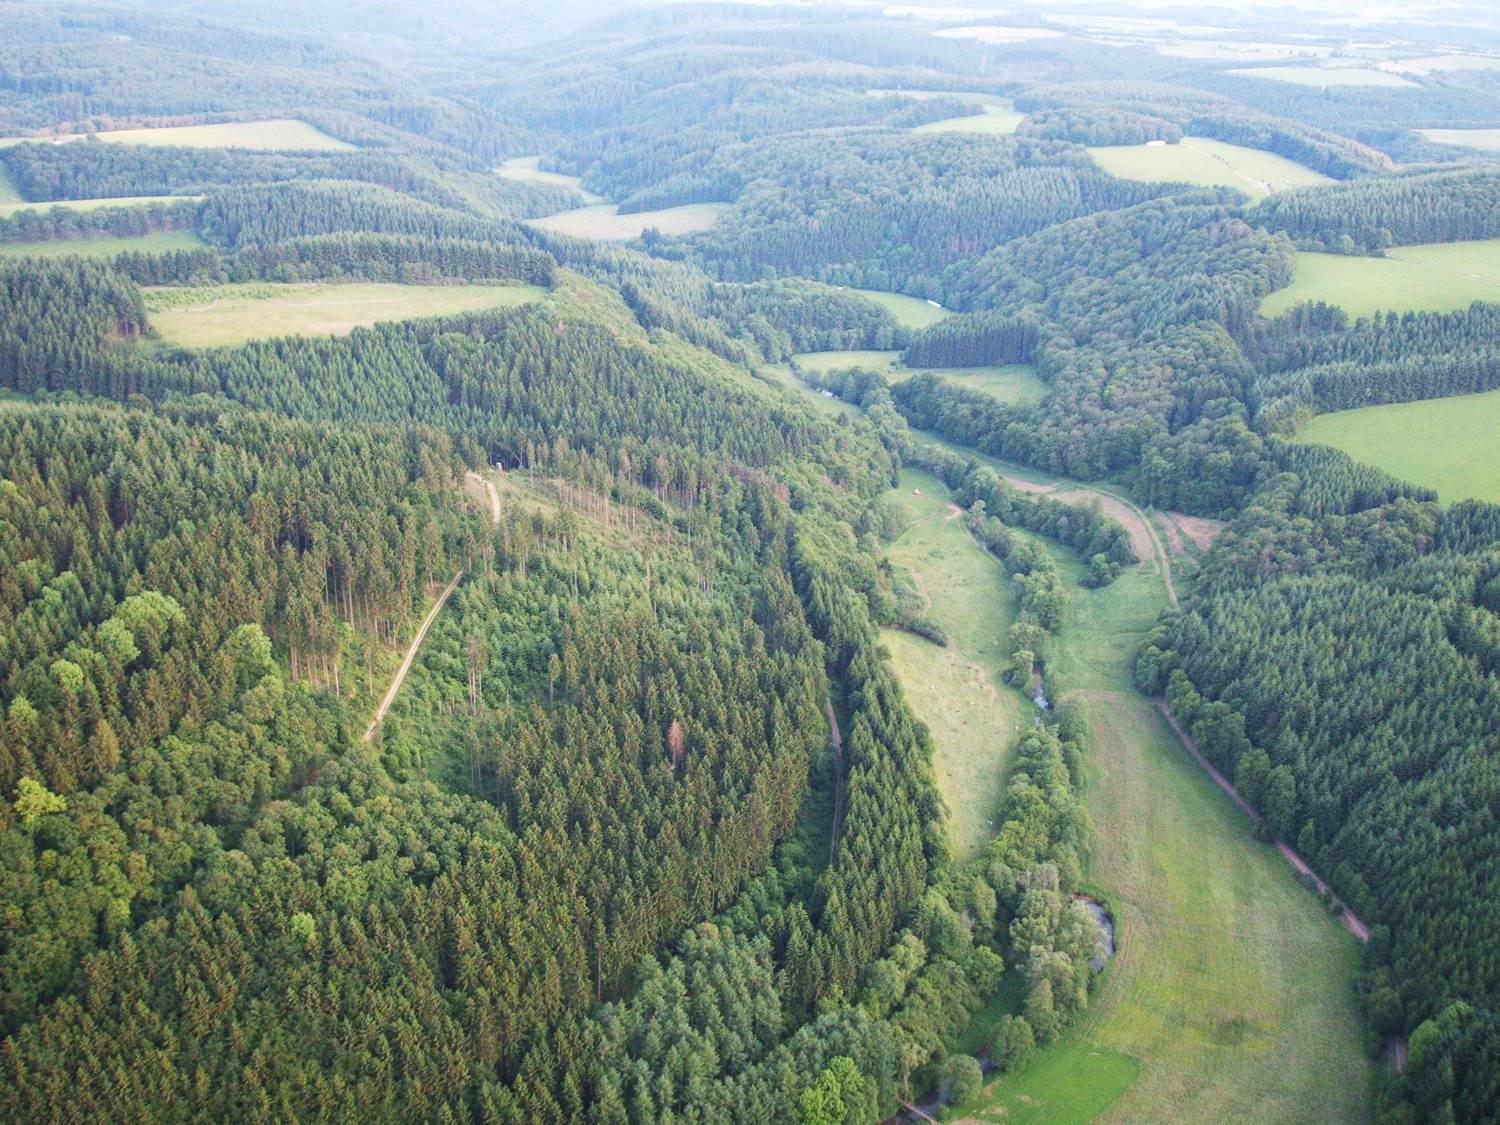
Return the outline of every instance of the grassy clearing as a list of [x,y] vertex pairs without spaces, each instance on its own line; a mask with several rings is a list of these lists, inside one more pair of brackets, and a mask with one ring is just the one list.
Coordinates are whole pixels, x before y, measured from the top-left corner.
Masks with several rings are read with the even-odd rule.
[[999,45],[1025,42],[1039,39],[1058,38],[1064,34],[1060,31],[1037,27],[977,25],[965,27],[949,28],[933,32],[936,37],[977,40],[982,43]]
[[365,283],[357,284],[262,284],[185,289],[146,289],[150,323],[168,343],[192,348],[239,344],[253,339],[295,335],[339,335],[380,322],[435,316],[524,303],[541,297],[546,291],[534,286],[425,286]]
[[597,204],[530,221],[533,226],[563,234],[599,240],[621,241],[640,237],[646,230],[654,228],[664,235],[685,234],[709,229],[730,205],[723,203],[702,203],[619,215],[616,204]]
[[258,121],[117,130],[71,135],[64,139],[44,137],[5,138],[0,144],[53,140],[57,143],[85,143],[89,136],[106,143],[203,148],[240,148],[280,151],[352,151],[356,146],[331,136],[304,121],[292,119],[269,119]]
[[1152,45],[1164,56],[1210,61],[1232,61],[1251,62],[1270,61],[1326,55],[1330,49],[1326,47],[1284,43],[1219,40],[1176,40]]
[[1500,129],[1422,129],[1417,131],[1429,141],[1438,144],[1459,146],[1488,151],[1500,151]]
[[1273,80],[1321,88],[1345,86],[1383,87],[1411,87],[1415,84],[1400,76],[1389,72],[1359,67],[1273,66],[1228,70],[1230,74]]
[[1500,429],[1500,390],[1485,393],[1363,408],[1321,415],[1311,420],[1298,434],[1298,439],[1334,446],[1360,461],[1371,464],[1402,479],[1433,488],[1445,504],[1468,498],[1500,503],[1500,444],[1494,440]]
[[539,183],[568,188],[577,192],[588,205],[604,203],[603,197],[583,189],[580,185],[580,177],[567,175],[539,169],[539,155],[512,157],[495,170],[497,175],[517,181]]
[[984,105],[979,113],[925,123],[912,131],[919,134],[956,132],[990,135],[1012,135],[1027,115],[1008,106]]
[[897,322],[905,328],[916,330],[929,326],[951,315],[949,311],[927,300],[893,292],[855,288],[853,291],[890,312]]
[[1188,136],[1176,144],[1091,147],[1089,151],[1094,160],[1112,175],[1126,179],[1151,182],[1184,182],[1197,185],[1234,187],[1255,197],[1262,197],[1284,188],[1330,182],[1328,178],[1296,162],[1271,153],[1201,137]]
[[1500,301],[1500,239],[1482,241],[1393,247],[1381,258],[1364,257],[1298,252],[1294,284],[1267,297],[1260,308],[1264,315],[1273,316],[1308,300],[1320,300],[1340,306],[1354,316],[1368,316],[1378,311],[1449,311],[1466,308],[1475,300]]
[[195,234],[185,231],[173,231],[126,237],[100,235],[84,238],[0,243],[0,256],[31,256],[49,258],[76,256],[96,258],[110,258],[127,251],[155,253],[203,248],[206,244]]
[[1500,69],[1500,57],[1456,54],[1445,54],[1410,58],[1384,63],[1384,69],[1403,73],[1418,74],[1447,71]]
[[[1013,1122],[1024,1108],[1045,1102],[1046,1113],[1020,1120],[1175,1120],[1190,1105],[1196,1120],[1351,1121],[1365,1117],[1371,1067],[1361,1052],[1361,1027],[1352,992],[1357,944],[1293,878],[1277,853],[1252,838],[1247,821],[1178,745],[1152,704],[1130,688],[1129,669],[1134,650],[1164,604],[1161,579],[1144,563],[1102,590],[1073,589],[1069,616],[1051,666],[1054,682],[1080,696],[1088,712],[1093,741],[1086,798],[1095,829],[1087,879],[1107,893],[1115,910],[1119,946],[1083,1018],[1027,1072],[988,1085],[977,1118]],[[1139,1061],[1139,1072],[1124,1086],[1126,1058]],[[1079,564],[1061,551],[1054,551],[1074,574]]]
[[929,615],[950,638],[946,647],[891,629],[882,635],[908,702],[933,733],[935,776],[949,812],[949,837],[958,861],[972,857],[990,836],[1003,793],[1007,758],[1029,717],[1030,705],[999,678],[1006,654],[1005,635],[1015,616],[1011,583],[996,560],[981,549],[965,527],[943,482],[925,473],[907,470],[887,500],[906,529],[887,551],[891,564],[907,569],[930,606]]
[[988,395],[1002,402],[1035,402],[1045,397],[1049,389],[1031,365],[1017,364],[990,367],[913,369],[900,366],[900,353],[895,351],[846,350],[797,354],[794,359],[799,367],[819,374],[856,367],[880,371],[893,384],[920,374],[931,373],[951,382]]
[[159,203],[168,204],[187,201],[194,202],[204,199],[201,195],[186,196],[178,195],[153,195],[149,196],[117,197],[79,200],[66,200],[43,202],[0,202],[0,218],[7,218],[20,212],[28,211],[45,212],[53,208],[84,212],[107,208],[125,208]]

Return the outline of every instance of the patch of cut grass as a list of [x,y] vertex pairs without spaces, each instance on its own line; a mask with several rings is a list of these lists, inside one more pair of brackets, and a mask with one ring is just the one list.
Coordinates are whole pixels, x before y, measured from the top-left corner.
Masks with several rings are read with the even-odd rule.
[[950,643],[945,647],[893,629],[881,633],[908,702],[931,731],[934,743],[934,773],[949,813],[949,835],[955,858],[961,862],[975,855],[992,834],[1003,791],[1008,757],[1030,715],[1031,705],[999,679],[1007,654],[1006,633],[1015,616],[1011,583],[997,560],[984,551],[968,532],[945,484],[925,472],[904,470],[899,485],[886,499],[906,528],[886,552],[892,563],[908,571],[928,606],[928,616],[944,630]]
[[610,241],[620,241],[638,238],[649,229],[655,229],[664,235],[686,234],[709,229],[730,206],[726,203],[701,203],[619,215],[616,204],[596,204],[529,221],[536,227],[576,237]]
[[539,169],[540,155],[531,155],[512,158],[501,164],[495,171],[501,177],[523,182],[539,183],[568,188],[578,193],[585,203],[591,205],[604,203],[603,197],[582,188],[580,177]]
[[1033,1064],[1014,1076],[1000,1075],[987,1083],[979,1097],[964,1109],[965,1119],[1018,1125],[1023,1122],[1051,1125],[1085,1125],[1110,1108],[1136,1079],[1141,1067],[1139,1061],[1123,1053],[1067,1036],[1049,1049]]
[[50,258],[77,256],[96,258],[110,258],[124,252],[164,253],[172,251],[200,249],[207,245],[195,234],[188,231],[168,231],[135,236],[119,237],[103,234],[84,238],[0,243],[0,256],[28,256]]
[[1494,437],[1500,430],[1500,390],[1485,393],[1361,408],[1321,415],[1312,419],[1297,435],[1299,440],[1330,445],[1406,481],[1433,488],[1445,504],[1468,498],[1500,503],[1500,444]]
[[1273,66],[1235,69],[1225,72],[1230,74],[1285,82],[1321,88],[1348,86],[1381,87],[1393,88],[1414,86],[1415,84],[1398,75],[1384,71],[1361,67]]
[[357,147],[332,136],[304,121],[293,119],[269,119],[257,121],[142,128],[104,131],[92,134],[71,134],[60,137],[30,137],[6,138],[1,144],[14,144],[29,141],[51,141],[55,143],[87,143],[89,136],[106,143],[202,148],[240,148],[275,151],[349,151]]
[[1467,147],[1487,151],[1500,151],[1500,129],[1421,129],[1417,131],[1429,141],[1438,144]]
[[128,208],[159,203],[164,204],[201,201],[204,197],[200,195],[187,196],[175,195],[154,195],[148,196],[114,197],[78,200],[64,200],[41,202],[0,202],[0,218],[7,218],[24,211],[46,212],[55,207],[73,211],[87,212],[105,208]]
[[1318,300],[1337,305],[1356,317],[1369,316],[1380,311],[1451,311],[1466,308],[1476,300],[1500,302],[1500,239],[1391,247],[1384,257],[1365,257],[1306,252],[1297,253],[1295,281],[1289,287],[1269,295],[1260,306],[1263,314],[1271,317],[1306,301]]
[[1187,136],[1176,144],[1090,147],[1089,151],[1094,160],[1110,174],[1125,179],[1150,182],[1183,182],[1197,185],[1233,187],[1254,197],[1263,197],[1284,188],[1331,182],[1328,178],[1296,162],[1272,153],[1201,137]]
[[951,315],[948,310],[927,300],[894,292],[864,289],[851,290],[885,309],[904,327],[915,330],[923,328],[942,320]]
[[793,358],[798,367],[817,374],[857,367],[881,372],[893,385],[920,374],[934,374],[945,380],[984,393],[1002,402],[1034,402],[1044,398],[1049,390],[1031,365],[1019,364],[989,367],[916,369],[900,366],[900,351],[844,350],[798,354]]
[[543,296],[546,290],[526,285],[423,286],[379,283],[320,284],[265,284],[214,286],[192,289],[155,288],[146,290],[149,322],[167,343],[190,348],[240,344],[255,339],[295,335],[341,335],[379,322],[431,317],[525,303]]
[[921,134],[957,132],[990,135],[1006,135],[1014,133],[1027,114],[1008,106],[985,104],[978,113],[926,123],[915,128],[912,132]]

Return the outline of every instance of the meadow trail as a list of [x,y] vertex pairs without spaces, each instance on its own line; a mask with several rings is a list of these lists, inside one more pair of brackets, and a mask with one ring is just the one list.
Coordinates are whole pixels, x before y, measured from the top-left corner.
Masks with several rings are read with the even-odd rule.
[[[1182,729],[1164,697],[1157,697],[1155,702],[1173,732],[1198,764],[1247,816],[1259,827],[1265,820],[1242,796],[1228,779],[1202,753],[1191,736]],[[1327,894],[1328,886],[1299,855],[1285,842],[1278,839],[1273,841],[1278,851],[1296,871],[1312,880],[1319,896]],[[1340,917],[1342,924],[1362,943],[1368,943],[1370,936],[1369,927],[1345,904]]]

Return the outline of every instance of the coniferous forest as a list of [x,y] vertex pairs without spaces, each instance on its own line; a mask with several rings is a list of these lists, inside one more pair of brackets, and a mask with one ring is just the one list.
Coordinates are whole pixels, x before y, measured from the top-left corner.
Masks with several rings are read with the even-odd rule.
[[[1331,1110],[1258,1071],[1224,1120],[1500,1121],[1500,502],[1500,470],[1476,442],[1463,487],[1307,436],[1318,417],[1463,397],[1482,418],[1500,389],[1500,22],[1482,10],[1371,17],[1366,36],[1307,12],[1076,13],[697,2],[259,4],[36,2],[0,9],[0,1116],[10,1121],[766,1122],[1204,1120],[1214,1073],[1184,1084],[1182,1044],[1283,1059],[1305,1034],[1255,997],[1211,1027],[1165,1016],[1145,1048],[1118,1029],[1143,981],[1174,980],[1159,907],[1110,875],[1117,730],[1099,714],[1139,706],[1168,737],[1168,759],[1337,953],[1326,991],[1355,1015],[1333,1052],[1364,1078]],[[977,574],[960,618],[909,564],[914,542]],[[1317,271],[1411,269],[1360,312]],[[967,719],[961,692],[1009,717],[1003,738]],[[1385,439],[1408,450],[1465,440],[1412,425]],[[1234,973],[1239,947],[1193,951],[1194,971]],[[910,652],[945,661],[936,710]],[[976,773],[952,782],[955,725]],[[1151,801],[1179,800],[1165,773],[1145,780]],[[1305,952],[1260,933],[1283,966]],[[1168,1072],[1174,1100],[1143,1101]]]

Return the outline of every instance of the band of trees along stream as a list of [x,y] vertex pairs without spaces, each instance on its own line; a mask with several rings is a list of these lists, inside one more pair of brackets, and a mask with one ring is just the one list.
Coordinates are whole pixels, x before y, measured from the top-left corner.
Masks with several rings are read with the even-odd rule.
[[1092,12],[1021,2],[1007,15],[939,5],[568,2],[118,5],[38,0],[0,15],[0,1118],[9,1121],[404,1121],[630,1125],[738,1122],[1488,1122],[1500,1119],[1500,686],[1500,317],[1500,26],[1482,5],[1356,13]]

